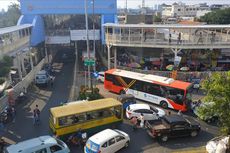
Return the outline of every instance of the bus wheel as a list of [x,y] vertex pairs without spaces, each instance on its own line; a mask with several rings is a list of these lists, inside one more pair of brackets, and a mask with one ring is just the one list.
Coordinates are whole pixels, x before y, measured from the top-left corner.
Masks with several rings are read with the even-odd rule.
[[168,105],[167,102],[163,101],[160,102],[161,107],[166,109],[167,107],[168,109]]
[[127,93],[123,90],[120,91],[120,96],[121,94],[125,94]]

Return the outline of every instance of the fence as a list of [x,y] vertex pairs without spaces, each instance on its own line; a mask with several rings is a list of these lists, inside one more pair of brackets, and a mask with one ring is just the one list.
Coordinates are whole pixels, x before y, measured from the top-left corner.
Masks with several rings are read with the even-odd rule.
[[[37,63],[37,67],[36,65],[33,70],[32,70],[18,83],[13,87],[13,99],[16,99],[17,95],[18,97],[20,93],[24,91],[24,87],[25,88],[27,89],[28,87],[33,81],[35,77],[35,74],[41,70],[45,62],[45,59],[42,59],[38,65]],[[5,95],[1,98],[0,99],[0,112],[2,112],[8,105],[8,98],[9,98],[7,94]]]

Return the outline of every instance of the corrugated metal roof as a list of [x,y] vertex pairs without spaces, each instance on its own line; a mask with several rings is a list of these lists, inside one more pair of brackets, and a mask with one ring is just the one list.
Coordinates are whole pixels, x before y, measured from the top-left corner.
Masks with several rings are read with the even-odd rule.
[[0,28],[0,35],[6,34],[9,33],[20,30],[21,29],[23,29],[27,28],[32,27],[32,24],[24,24],[22,25],[12,26],[10,27]]
[[205,29],[212,28],[216,28],[220,29],[225,28],[230,28],[230,24],[226,25],[189,25],[173,24],[119,24],[111,23],[107,23],[102,25],[105,27],[123,27],[130,28],[128,27],[133,28],[201,28]]

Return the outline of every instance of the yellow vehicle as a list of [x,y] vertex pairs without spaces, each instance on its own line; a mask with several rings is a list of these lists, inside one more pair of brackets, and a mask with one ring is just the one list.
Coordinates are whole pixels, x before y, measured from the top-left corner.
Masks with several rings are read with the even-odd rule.
[[112,98],[104,98],[106,99],[102,99],[91,101],[85,101],[71,102],[65,105],[51,108],[50,111],[50,117],[49,121],[50,127],[53,133],[62,138],[65,138],[65,136],[75,132],[80,129],[87,132],[88,133],[93,133],[100,130],[122,123],[123,119],[123,115],[122,106],[121,102],[118,101]]

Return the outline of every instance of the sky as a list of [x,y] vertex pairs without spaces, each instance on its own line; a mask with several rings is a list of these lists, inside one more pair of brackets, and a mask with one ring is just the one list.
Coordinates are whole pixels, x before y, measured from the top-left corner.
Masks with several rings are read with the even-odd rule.
[[[205,2],[209,4],[230,4],[230,0],[178,0],[180,1],[176,0],[145,0],[146,6],[151,7],[152,7],[156,4],[163,4],[161,3],[171,4],[175,2],[182,2],[188,4],[194,4],[203,3]],[[136,8],[140,5],[141,7],[142,1],[143,0],[127,0],[128,9],[129,8]],[[17,2],[17,0],[0,0],[0,9],[4,9],[7,10],[8,6],[9,5],[13,2]],[[117,0],[118,7],[123,8],[124,8],[126,0]]]

